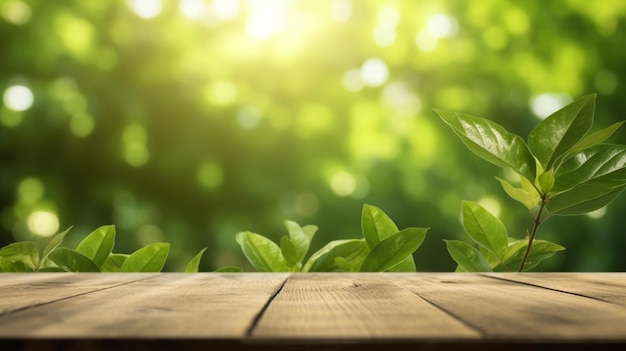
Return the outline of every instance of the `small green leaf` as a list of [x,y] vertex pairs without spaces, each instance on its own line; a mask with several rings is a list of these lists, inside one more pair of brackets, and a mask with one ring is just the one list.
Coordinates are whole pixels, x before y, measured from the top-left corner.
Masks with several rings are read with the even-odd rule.
[[416,272],[416,267],[413,255],[411,255],[399,264],[387,270],[387,272]]
[[113,248],[115,240],[115,226],[111,225],[106,225],[98,228],[91,233],[80,242],[76,249],[76,251],[82,254],[93,261],[98,267],[102,267],[110,254]]
[[0,256],[8,259],[11,261],[15,262],[19,261],[33,269],[37,266],[39,259],[39,252],[36,243],[29,241],[23,241],[21,242],[16,242],[8,245],[0,249]]
[[291,239],[287,236],[282,236],[280,243],[280,247],[282,255],[285,259],[290,267],[296,267],[300,263],[297,256],[297,251],[296,247]]
[[336,263],[335,258],[340,257],[351,263],[360,265],[360,264],[368,253],[369,249],[364,239],[350,239],[346,240],[338,240],[332,241],[316,252],[308,259],[302,270],[304,272],[329,272],[344,271]]
[[610,183],[608,184],[600,182],[593,182],[584,184],[562,193],[550,200],[547,207],[551,214],[560,215],[578,215],[594,211],[607,205],[623,192],[626,186],[621,186],[615,187]]
[[153,243],[142,248],[134,252],[129,256],[126,259],[120,268],[120,272],[160,272],[164,266],[169,253],[170,243]]
[[62,272],[64,273],[71,272],[67,267],[51,266],[47,267],[44,267],[39,269],[38,272],[44,273],[51,273]]
[[46,247],[43,251],[42,256],[36,267],[36,271],[43,264],[45,264],[45,262],[51,252],[59,246],[62,242],[65,236],[72,228],[73,227],[69,227],[69,228],[53,237]]
[[473,246],[463,241],[455,240],[444,240],[448,251],[453,260],[458,264],[462,271],[467,272],[490,272],[492,270],[487,260],[480,252],[480,251]]
[[197,273],[199,270],[199,266],[202,256],[207,249],[207,247],[201,249],[199,253],[194,256],[188,263],[185,268],[185,272],[190,273]]
[[498,124],[483,118],[457,113],[450,112],[439,110],[435,110],[444,121],[452,128],[455,133],[472,152],[491,163],[499,167],[505,168],[509,168],[531,181],[534,181],[536,162],[528,147],[524,141],[520,136],[508,132],[505,128]]
[[216,273],[238,273],[243,271],[244,270],[240,267],[228,266],[224,266],[226,267],[222,267],[214,271]]
[[308,225],[301,228],[296,222],[290,221],[285,221],[285,225],[287,229],[289,234],[289,238],[291,242],[295,248],[295,262],[302,262],[307,253],[309,249],[310,243],[319,227],[312,225]]
[[475,202],[463,201],[462,209],[463,219],[463,225],[465,230],[474,241],[500,258],[503,256],[508,244],[508,237],[506,229],[502,222],[479,204]]
[[236,235],[236,240],[239,244],[245,256],[257,271],[266,272],[288,272],[289,270],[288,264],[282,254],[280,247],[269,239],[261,235],[250,232],[241,232]]
[[557,171],[554,192],[561,192],[575,187],[585,183],[598,182],[613,186],[626,185],[626,145],[601,144],[583,151],[567,160]]
[[362,217],[361,224],[363,236],[369,247],[371,249],[383,240],[399,231],[395,224],[380,208],[370,205],[364,204],[362,211]]
[[546,194],[550,192],[553,188],[555,182],[554,175],[552,171],[546,171],[539,175],[538,179],[537,180],[540,188],[543,194]]
[[569,155],[572,155],[603,142],[611,136],[616,130],[620,128],[624,121],[620,121],[606,128],[586,136],[566,153]]
[[421,245],[429,228],[406,228],[386,238],[380,242],[369,252],[360,268],[360,272],[383,272],[391,269],[395,266],[401,263],[408,257],[412,255]]
[[581,140],[592,127],[595,104],[595,94],[583,96],[583,97],[557,111],[539,123],[528,136],[528,144],[532,152],[537,158],[545,170],[550,169],[556,160],[581,141]]
[[512,198],[517,201],[523,204],[527,209],[531,209],[540,203],[541,199],[537,191],[533,188],[532,192],[528,192],[525,188],[517,188],[512,185],[507,181],[501,178],[497,177],[496,178],[501,184],[506,193]]
[[72,272],[100,272],[100,270],[94,262],[84,255],[77,251],[63,247],[59,247],[49,253],[48,258],[58,266],[65,270]]
[[102,273],[103,272],[120,272],[122,266],[126,260],[129,256],[130,255],[124,254],[115,254],[111,253],[101,268]]
[[[533,268],[543,260],[552,256],[559,251],[566,250],[563,246],[544,240],[534,240],[523,271],[527,271]],[[509,250],[510,252],[506,255],[510,257],[506,261],[506,265],[517,270],[520,265],[527,248],[527,239],[523,239],[518,241],[513,242]]]

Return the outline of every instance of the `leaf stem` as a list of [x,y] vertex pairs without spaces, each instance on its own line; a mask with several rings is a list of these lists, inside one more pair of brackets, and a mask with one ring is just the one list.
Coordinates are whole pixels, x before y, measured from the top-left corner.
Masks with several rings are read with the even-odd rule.
[[541,223],[541,216],[544,209],[547,203],[547,194],[542,195],[542,200],[536,217],[531,215],[533,222],[533,228],[528,240],[528,245],[525,252],[524,256],[519,267],[518,272],[522,272],[525,265],[528,257],[535,237],[539,226]]

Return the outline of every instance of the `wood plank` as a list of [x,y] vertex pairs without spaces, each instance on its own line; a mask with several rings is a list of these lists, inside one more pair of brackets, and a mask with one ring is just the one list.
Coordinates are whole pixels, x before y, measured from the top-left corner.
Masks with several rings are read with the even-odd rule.
[[[253,320],[276,290],[280,288],[287,275],[282,274],[206,274],[162,273],[141,281],[91,293],[4,315],[0,319],[0,337],[34,337],[79,338],[88,336],[92,338],[149,337],[154,338],[183,337],[244,338]],[[103,279],[108,276],[127,276],[124,274],[100,274]]]
[[463,320],[467,323],[482,331],[487,338],[526,341],[566,340],[571,341],[626,341],[626,308],[606,302],[532,286],[470,274],[448,274],[437,276],[432,275],[396,276],[396,281],[425,299]]
[[292,275],[264,313],[252,333],[253,338],[286,339],[365,339],[397,338],[402,339],[427,338],[451,338],[472,339],[481,337],[479,333],[407,290],[388,280],[385,275],[361,273],[357,274],[323,274],[307,273]]
[[80,274],[68,273],[12,273],[8,274],[0,274],[0,297],[0,316],[13,311],[64,299],[70,297],[119,285],[147,278],[154,274],[139,274],[117,275],[94,273],[84,273]]
[[529,273],[517,274],[514,273],[510,274],[485,274],[486,276],[529,284],[580,295],[592,297],[601,300],[621,305],[626,307],[626,273]]

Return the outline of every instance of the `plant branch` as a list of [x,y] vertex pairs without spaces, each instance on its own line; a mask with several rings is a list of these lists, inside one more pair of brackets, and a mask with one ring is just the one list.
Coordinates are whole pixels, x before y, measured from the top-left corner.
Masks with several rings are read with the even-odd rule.
[[528,245],[518,271],[519,272],[523,272],[523,270],[530,252],[531,248],[539,226],[541,223],[541,216],[544,209],[547,203],[547,194],[542,195],[542,200],[536,217],[531,215],[533,219],[533,228],[528,240]]

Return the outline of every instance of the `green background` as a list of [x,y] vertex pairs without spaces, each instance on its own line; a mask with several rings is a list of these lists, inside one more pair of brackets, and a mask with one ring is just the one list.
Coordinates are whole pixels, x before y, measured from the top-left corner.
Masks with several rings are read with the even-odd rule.
[[[329,240],[360,237],[360,211],[364,202],[380,207],[401,227],[432,227],[415,257],[418,271],[452,271],[455,266],[441,239],[466,239],[459,221],[462,199],[478,201],[497,212],[512,236],[522,238],[531,224],[525,207],[508,198],[494,177],[510,175],[469,153],[431,109],[442,108],[488,118],[525,137],[544,115],[585,94],[597,92],[596,129],[625,118],[626,2],[620,0],[438,1],[277,1],[190,0],[86,1],[6,0],[0,2],[0,93],[4,94],[0,112],[0,245],[17,240],[49,241],[41,235],[75,226],[66,239],[71,246],[101,224],[117,225],[116,252],[128,253],[151,242],[166,241],[172,244],[167,270],[180,271],[196,252],[208,245],[200,270],[211,270],[228,264],[249,268],[234,239],[238,231],[251,230],[277,240],[286,233],[282,220],[289,219],[321,227],[311,246],[314,251]],[[541,227],[538,237],[565,245],[568,250],[541,264],[539,270],[588,271],[625,271],[623,220],[626,195],[592,216],[555,217]],[[626,144],[626,131],[620,129],[609,141]],[[28,87],[34,100],[16,93],[15,86]]]

